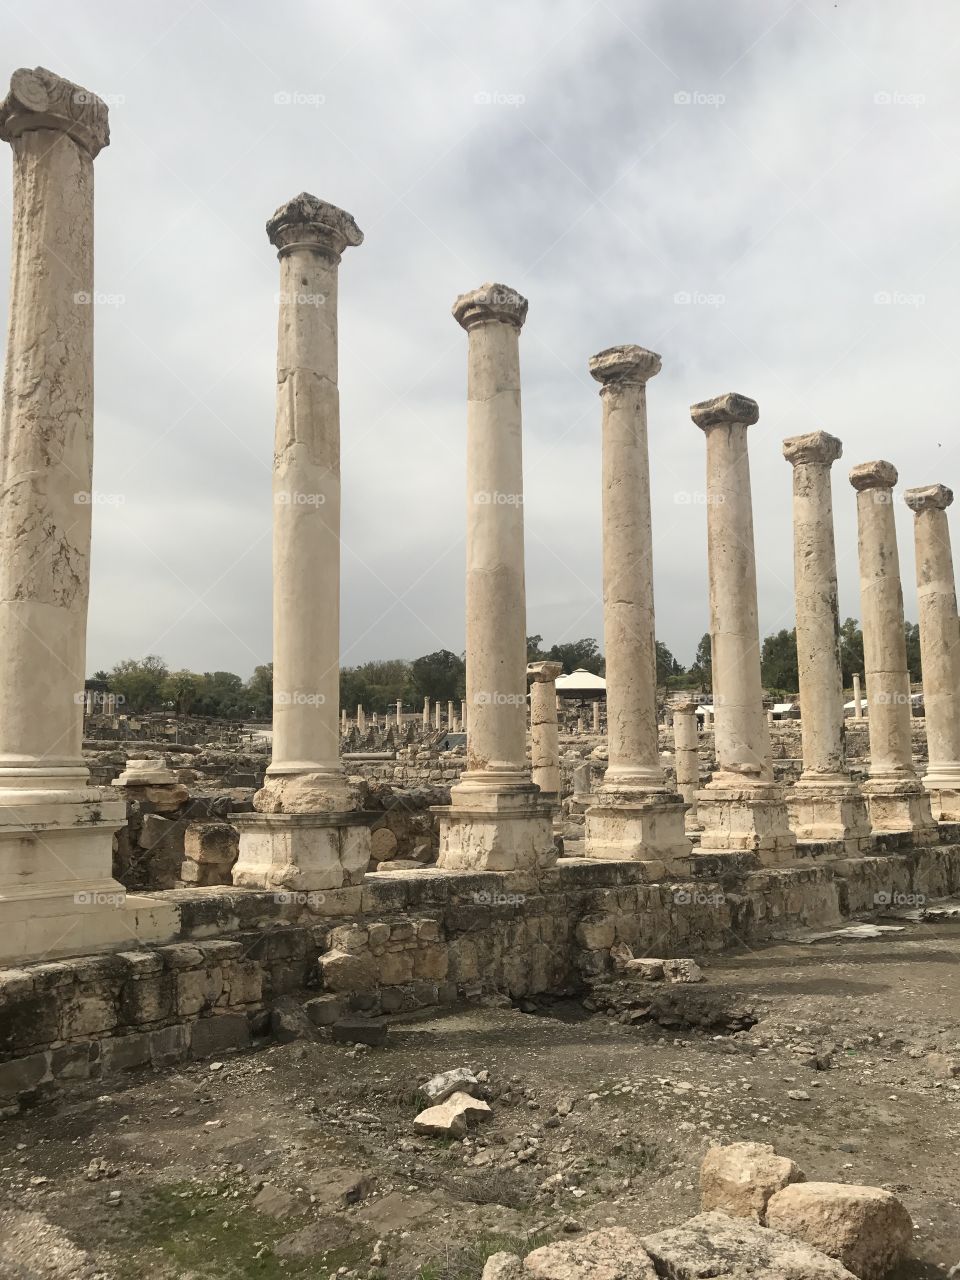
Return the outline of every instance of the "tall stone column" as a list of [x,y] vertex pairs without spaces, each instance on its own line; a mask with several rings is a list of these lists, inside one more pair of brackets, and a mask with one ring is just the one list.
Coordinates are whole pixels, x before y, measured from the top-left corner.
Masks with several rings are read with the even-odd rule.
[[555,681],[562,671],[562,663],[551,661],[541,661],[527,665],[527,675],[530,685],[532,781],[540,788],[544,800],[555,806],[559,804],[561,785],[557,703]]
[[922,781],[930,795],[934,815],[939,821],[960,822],[960,633],[950,532],[945,509],[953,502],[953,491],[940,484],[906,490],[905,501],[915,514],[915,542],[925,720],[928,749],[928,769]]
[[784,440],[782,453],[793,469],[793,518],[795,595],[803,767],[800,779],[786,794],[791,825],[799,841],[841,841],[846,852],[856,852],[869,843],[870,827],[866,805],[846,766],[843,690],[839,645],[839,610],[830,467],[842,454],[841,440],[821,430]]
[[680,860],[691,852],[684,830],[684,805],[679,793],[669,788],[659,755],[657,714],[652,541],[646,399],[646,382],[660,371],[661,357],[639,346],[625,345],[604,350],[589,360],[590,373],[601,385],[602,416],[603,552],[604,640],[606,680],[608,766],[595,803],[586,813],[584,850],[587,857],[648,862],[652,876],[686,869]]
[[112,875],[112,834],[126,822],[124,802],[112,787],[92,787],[82,750],[92,502],[94,331],[94,159],[109,142],[108,109],[97,96],[43,68],[16,70],[0,110],[0,136],[13,150],[13,225],[9,319],[0,432],[0,966],[170,938],[178,925],[176,908],[129,896]]
[[461,709],[460,718],[461,732],[466,733],[467,731],[467,703],[464,698],[461,702]]
[[398,699],[396,702],[396,723],[398,726],[402,726],[403,722],[402,701]]
[[429,729],[430,723],[430,700],[429,696],[425,696],[424,701],[422,718],[423,729]]
[[696,716],[697,701],[692,698],[683,698],[673,706],[673,729],[676,779],[678,792],[687,806],[686,823],[688,829],[695,830],[699,828],[696,819],[696,794],[700,787],[699,744]]
[[707,513],[715,752],[718,767],[710,782],[697,795],[697,815],[703,829],[700,846],[703,851],[752,851],[767,865],[791,859],[796,839],[789,829],[783,790],[773,779],[769,733],[764,714],[760,664],[755,555],[747,429],[759,419],[758,404],[745,396],[730,393],[691,407],[692,420],[705,432],[707,452]]
[[522,431],[520,393],[519,335],[527,313],[527,301],[503,284],[487,284],[456,299],[452,315],[468,334],[466,621],[467,767],[451,791],[451,807],[441,811],[439,865],[453,869],[527,870],[555,862],[551,810],[532,781],[526,754],[526,634],[523,523]]
[[859,674],[853,674],[852,679],[854,710],[854,718],[859,720],[863,718],[863,710],[861,690],[861,683]]
[[455,729],[455,720],[456,720],[453,700],[448,700],[447,707],[447,727],[449,732],[453,732]]
[[344,249],[361,244],[363,237],[350,213],[303,192],[277,209],[265,226],[280,263],[276,414],[273,478],[273,622],[274,668],[273,749],[263,788],[254,798],[258,816],[245,818],[233,883],[253,887],[314,891],[358,883],[369,861],[369,833],[342,765],[337,720],[339,696],[340,497],[340,419],[338,385],[338,270]]
[[936,841],[937,834],[928,796],[919,782],[912,760],[910,681],[907,668],[902,591],[893,504],[893,490],[899,475],[892,463],[881,460],[860,464],[850,471],[850,482],[857,493],[858,539],[870,758],[869,777],[863,788],[874,833],[909,832],[916,843]]
[[435,719],[435,729],[439,731],[441,727],[442,722],[441,718],[442,714],[442,709],[440,701],[438,700],[435,705],[434,711]]
[[592,705],[592,724],[593,732],[599,734],[601,729],[600,714],[600,705],[599,700],[595,700]]

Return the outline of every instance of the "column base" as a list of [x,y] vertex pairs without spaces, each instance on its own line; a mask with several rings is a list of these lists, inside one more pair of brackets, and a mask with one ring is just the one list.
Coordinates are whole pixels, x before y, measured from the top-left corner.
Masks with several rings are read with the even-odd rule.
[[666,791],[643,793],[632,796],[620,793],[606,795],[602,788],[593,804],[585,813],[585,857],[594,859],[657,863],[663,875],[682,874],[685,866],[680,860],[690,855],[692,846],[684,831],[685,803],[678,793]]
[[873,832],[877,835],[899,833],[908,833],[914,845],[935,844],[939,842],[939,833],[932,813],[929,795],[918,779],[869,779],[863,784],[862,791],[867,802]]
[[531,785],[515,793],[488,793],[482,801],[478,793],[470,793],[470,807],[459,802],[432,810],[439,817],[439,850],[438,867],[445,870],[531,871],[549,868],[556,863],[557,853],[553,830],[553,808],[541,802],[539,790]]
[[866,803],[858,787],[850,780],[842,777],[832,781],[825,778],[805,780],[802,775],[795,786],[787,789],[786,798],[790,826],[799,842],[840,842],[849,854],[868,850],[872,844],[871,826]]
[[240,830],[239,856],[232,873],[233,883],[240,887],[306,893],[336,889],[361,883],[369,865],[371,853],[370,814],[348,811],[335,813],[260,813],[236,815],[231,821]]
[[741,787],[709,784],[696,794],[697,818],[702,827],[699,847],[704,853],[747,851],[756,853],[765,867],[793,862],[796,852],[796,837],[789,827],[783,788],[776,784],[763,783]]
[[0,966],[169,942],[179,931],[179,912],[175,905],[142,895],[128,895],[123,885],[111,876],[113,835],[126,822],[125,805],[111,788],[86,787],[67,793],[32,791],[0,791]]
[[341,814],[352,811],[356,802],[355,788],[351,786],[342,768],[323,770],[299,770],[299,766],[278,766],[275,772],[272,764],[267,771],[263,787],[254,795],[254,807],[257,812],[269,814],[292,814],[316,816]]
[[929,796],[933,817],[938,822],[960,822],[960,768],[930,770],[922,779],[922,784]]

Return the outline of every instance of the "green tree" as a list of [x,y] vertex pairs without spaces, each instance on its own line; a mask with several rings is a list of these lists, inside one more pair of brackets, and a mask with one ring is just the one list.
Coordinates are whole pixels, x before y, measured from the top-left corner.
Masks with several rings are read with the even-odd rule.
[[671,677],[683,674],[683,669],[666,645],[660,641],[656,641],[656,661],[657,681],[658,685],[666,685]]
[[576,670],[583,670],[602,676],[605,670],[605,660],[595,639],[585,638],[578,641],[553,645],[545,656],[551,660],[561,662],[564,674],[569,674]]
[[272,716],[273,690],[273,663],[257,665],[246,686],[246,692],[250,717],[259,720],[270,720]]
[[465,661],[450,651],[443,649],[420,657],[411,664],[412,679],[414,690],[422,698],[428,695],[434,702],[463,699],[465,691]]
[[766,637],[763,642],[761,653],[761,676],[763,684],[767,689],[797,692],[799,686],[797,643],[795,629],[789,630],[784,629]]
[[196,714],[223,719],[243,719],[248,713],[248,702],[243,682],[240,676],[230,672],[218,671],[203,673],[198,680],[198,694],[195,706]]
[[411,702],[415,694],[410,662],[400,659],[368,661],[355,669],[365,693],[363,704],[366,710],[384,713],[394,711],[397,700]]
[[185,669],[168,675],[162,686],[162,695],[164,702],[172,704],[175,714],[179,716],[187,715],[193,710],[200,693],[200,677],[195,673]]
[[697,686],[704,692],[712,692],[712,647],[710,633],[704,633],[699,642],[693,662],[689,670],[690,675],[695,678]]
[[117,663],[111,672],[109,678],[110,690],[123,699],[122,710],[129,712],[140,712],[161,709],[164,701],[164,687],[168,674],[166,666],[162,659],[155,655],[148,655],[141,659],[127,659]]
[[922,677],[919,624],[906,621],[904,625],[908,673],[912,682],[919,683]]
[[844,687],[851,687],[853,674],[863,675],[865,666],[863,644],[863,635],[856,619],[849,617],[841,624],[839,631],[839,639],[841,670]]
[[544,660],[547,655],[542,649],[542,636],[538,634],[526,637],[527,655],[527,661],[528,663]]

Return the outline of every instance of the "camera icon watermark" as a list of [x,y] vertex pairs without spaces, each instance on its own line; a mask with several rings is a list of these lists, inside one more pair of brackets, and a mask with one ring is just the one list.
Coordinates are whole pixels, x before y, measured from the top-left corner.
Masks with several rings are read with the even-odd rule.
[[276,707],[301,706],[313,706],[318,707],[326,704],[326,697],[323,693],[315,692],[306,692],[298,690],[293,692],[279,691],[274,691],[273,704]]
[[318,891],[291,891],[279,891],[273,895],[273,901],[278,904],[285,905],[305,906],[311,908],[319,908],[325,903],[325,894]]
[[906,92],[898,90],[885,90],[876,92],[873,99],[875,105],[882,105],[907,106],[915,109],[925,104],[927,100],[926,94]]
[[97,291],[78,291],[73,294],[73,302],[77,305],[92,305],[120,307],[126,302],[125,294]]
[[708,106],[717,109],[726,102],[726,96],[721,93],[707,93],[697,90],[682,90],[674,93],[673,98],[674,104],[679,105]]
[[526,705],[527,699],[525,694],[500,692],[500,691],[481,691],[474,693],[473,701],[476,706],[511,706]]
[[674,891],[672,897],[674,904],[684,906],[688,905],[716,907],[723,906],[726,900],[725,895],[722,891],[707,892],[700,889],[681,889]]
[[524,499],[522,493],[506,493],[498,491],[479,491],[474,494],[474,505],[508,506],[522,506]]
[[912,907],[925,905],[927,900],[926,895],[919,893],[906,893],[899,891],[880,891],[874,894],[874,906],[901,906]]
[[926,303],[926,295],[922,293],[916,293],[893,290],[881,290],[874,293],[872,302],[876,305],[911,307],[917,309]]
[[726,301],[725,295],[718,293],[712,293],[697,291],[680,290],[674,293],[674,305],[683,305],[702,306],[718,308],[724,305]]
[[280,506],[307,507],[319,507],[324,505],[326,501],[326,495],[322,493],[314,493],[285,490],[281,490],[274,493],[274,504]]
[[524,904],[526,900],[526,895],[519,893],[506,893],[494,891],[476,891],[471,895],[475,906],[519,906]]
[[73,895],[74,904],[78,906],[103,906],[114,907],[123,906],[126,901],[126,892],[79,891]]
[[111,493],[104,493],[96,491],[78,491],[73,496],[73,500],[76,505],[95,506],[119,506],[125,504],[126,498],[125,494]]
[[280,106],[304,106],[315,108],[325,104],[326,96],[320,93],[286,90],[276,91],[273,97],[274,104]]
[[490,106],[501,106],[518,107],[523,105],[526,101],[525,95],[518,93],[509,93],[498,90],[480,90],[473,95],[473,101],[475,105]]

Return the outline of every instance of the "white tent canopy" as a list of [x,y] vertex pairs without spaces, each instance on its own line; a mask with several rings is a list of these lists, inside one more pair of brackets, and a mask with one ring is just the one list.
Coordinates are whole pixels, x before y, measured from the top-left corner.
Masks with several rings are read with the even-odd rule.
[[571,697],[595,695],[606,691],[606,683],[603,678],[585,670],[579,669],[571,673],[558,677],[555,684],[558,695]]

